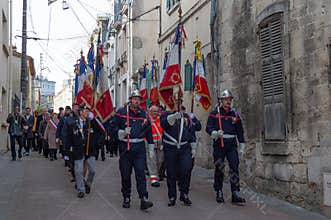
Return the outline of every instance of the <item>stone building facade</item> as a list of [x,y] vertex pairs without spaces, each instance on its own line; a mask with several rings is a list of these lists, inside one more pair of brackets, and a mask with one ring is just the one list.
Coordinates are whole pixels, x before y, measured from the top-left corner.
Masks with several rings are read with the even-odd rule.
[[328,185],[322,177],[331,172],[331,47],[331,1],[321,0],[214,0],[215,9],[211,14],[214,18],[211,28],[214,38],[212,43],[214,63],[213,69],[215,82],[214,87],[220,89],[228,88],[233,91],[235,98],[234,107],[241,113],[246,133],[247,145],[247,152],[241,164],[241,172],[246,182],[258,190],[272,195],[309,209],[330,215],[330,208],[326,207],[326,202],[331,195],[326,195]]

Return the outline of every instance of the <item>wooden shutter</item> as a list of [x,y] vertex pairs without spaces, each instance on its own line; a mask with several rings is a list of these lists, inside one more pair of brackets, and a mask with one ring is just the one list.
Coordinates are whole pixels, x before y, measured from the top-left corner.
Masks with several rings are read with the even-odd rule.
[[285,113],[285,102],[284,69],[283,42],[283,27],[282,14],[278,13],[271,16],[262,21],[260,27],[260,48],[262,68],[262,82],[263,92],[264,114],[264,132],[266,140],[284,140],[286,136]]
[[193,70],[192,66],[188,61],[185,65],[185,70],[184,81],[185,79],[184,87],[184,91],[191,91],[192,89],[193,81],[192,77],[193,79],[192,73],[193,75]]

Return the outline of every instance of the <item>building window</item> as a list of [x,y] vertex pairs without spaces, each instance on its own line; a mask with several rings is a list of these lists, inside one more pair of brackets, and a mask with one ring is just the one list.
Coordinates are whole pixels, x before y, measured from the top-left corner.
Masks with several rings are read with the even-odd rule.
[[185,72],[184,77],[184,91],[192,91],[193,84],[193,80],[192,77],[193,79],[192,73],[193,75],[193,68],[190,62],[189,61],[188,59],[187,61],[184,68]]
[[169,14],[174,11],[174,9],[179,5],[179,1],[181,0],[166,0],[166,9],[168,14],[169,12]]
[[264,139],[267,141],[284,141],[286,137],[286,114],[285,97],[284,62],[283,37],[283,31],[284,27],[283,20],[283,13],[276,13],[266,18],[260,23],[259,28],[260,51],[261,63],[261,73],[263,97],[264,133]]

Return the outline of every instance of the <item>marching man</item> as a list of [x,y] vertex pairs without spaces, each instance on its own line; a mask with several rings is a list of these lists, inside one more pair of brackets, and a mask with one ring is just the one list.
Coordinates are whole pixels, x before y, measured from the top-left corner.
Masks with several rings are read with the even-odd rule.
[[192,150],[194,153],[196,149],[192,149],[191,143],[193,142],[193,138],[190,121],[191,121],[189,115],[185,113],[180,113],[180,107],[182,103],[182,98],[179,96],[175,101],[175,107],[173,111],[168,111],[161,116],[161,125],[163,129],[163,136],[164,156],[167,174],[168,197],[169,199],[168,206],[170,207],[175,206],[177,196],[176,185],[177,179],[180,187],[180,200],[187,206],[193,205],[188,196],[190,181],[190,175],[192,163]]
[[225,158],[228,160],[230,171],[230,178],[232,197],[232,203],[241,205],[245,203],[245,199],[239,196],[240,187],[239,182],[239,158],[237,148],[237,140],[239,143],[239,151],[241,156],[244,154],[245,148],[244,132],[240,116],[231,108],[233,99],[233,97],[230,91],[226,89],[219,95],[219,103],[215,109],[210,114],[207,121],[206,132],[213,138],[213,154],[215,167],[214,182],[214,189],[216,192],[216,201],[219,203],[224,203],[224,199],[222,189],[224,176]]
[[148,193],[146,187],[145,167],[146,157],[145,139],[147,140],[149,149],[154,148],[150,121],[147,117],[146,112],[139,107],[141,102],[142,97],[138,89],[132,92],[130,98],[130,102],[124,107],[118,110],[111,123],[112,129],[110,130],[116,134],[119,140],[119,148],[120,156],[119,163],[121,175],[123,200],[123,208],[130,208],[131,196],[131,178],[132,170],[134,168],[137,185],[137,190],[141,201],[140,206],[141,211],[152,207],[153,203],[148,200]]

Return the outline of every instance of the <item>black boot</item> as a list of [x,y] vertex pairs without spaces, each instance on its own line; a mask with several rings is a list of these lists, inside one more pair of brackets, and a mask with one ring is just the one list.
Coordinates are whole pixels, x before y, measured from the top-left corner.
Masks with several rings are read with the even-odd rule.
[[86,194],[89,194],[91,190],[91,187],[87,184],[85,184],[85,190]]
[[189,199],[188,194],[181,194],[180,197],[180,199],[178,199],[184,203],[184,205],[189,206],[193,205],[192,204],[191,200]]
[[170,198],[168,203],[168,207],[170,207],[175,206],[176,202],[176,199],[174,198]]
[[130,198],[128,197],[126,198],[124,198],[122,205],[123,208],[130,208]]
[[219,191],[216,191],[216,202],[219,203],[224,203],[224,200],[223,193],[220,189]]
[[141,210],[145,210],[152,207],[153,205],[154,204],[150,201],[147,201],[149,200],[145,197],[144,196],[141,200],[140,207]]
[[239,193],[238,191],[234,191],[233,193],[232,191],[232,203],[235,204],[240,205],[244,205],[246,201],[244,198],[240,197]]
[[77,197],[79,198],[83,198],[84,197],[84,193],[82,192],[78,192]]

